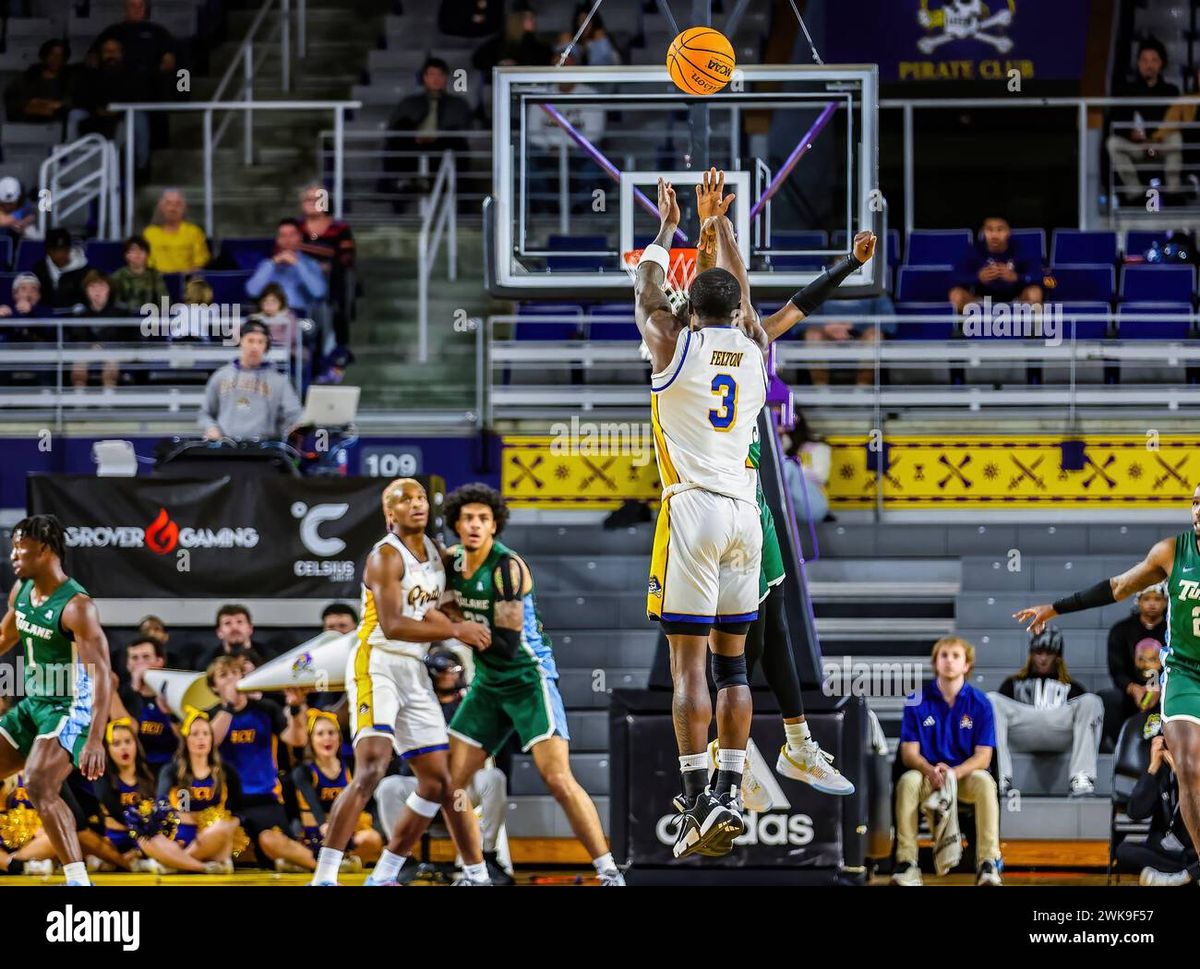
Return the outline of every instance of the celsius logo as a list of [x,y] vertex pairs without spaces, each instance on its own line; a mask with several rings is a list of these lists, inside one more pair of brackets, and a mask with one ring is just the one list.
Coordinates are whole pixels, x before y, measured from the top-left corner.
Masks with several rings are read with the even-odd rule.
[[350,509],[347,503],[316,504],[310,508],[302,501],[292,503],[291,510],[293,516],[300,519],[300,538],[306,549],[315,556],[328,557],[339,553],[347,546],[341,538],[324,538],[319,533],[319,529],[322,524],[339,519]]
[[[734,841],[734,845],[743,846],[760,844],[770,846],[805,846],[814,840],[813,822],[810,816],[803,814],[766,813],[746,812],[742,815],[746,826],[746,832]],[[666,846],[673,845],[678,834],[680,815],[670,814],[659,817],[655,830],[657,841]]]
[[178,524],[171,520],[165,508],[160,507],[158,515],[145,531],[145,544],[156,554],[165,555],[172,551],[177,545],[179,534]]

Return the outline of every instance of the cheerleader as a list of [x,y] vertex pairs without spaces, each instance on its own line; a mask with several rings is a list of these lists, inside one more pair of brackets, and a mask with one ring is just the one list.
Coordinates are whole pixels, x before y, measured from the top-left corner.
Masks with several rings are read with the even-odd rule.
[[[306,762],[296,767],[292,774],[304,837],[314,854],[319,850],[326,832],[328,811],[341,792],[351,782],[351,773],[341,757],[342,735],[337,715],[333,712],[309,708],[308,713],[309,743],[306,752]],[[361,815],[341,866],[342,871],[360,871],[363,864],[375,862],[381,854],[384,842],[372,814],[366,810]]]

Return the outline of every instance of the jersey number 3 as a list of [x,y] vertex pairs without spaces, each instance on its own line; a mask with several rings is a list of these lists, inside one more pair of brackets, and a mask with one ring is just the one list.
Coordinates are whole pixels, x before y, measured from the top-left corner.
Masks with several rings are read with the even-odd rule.
[[708,418],[713,427],[719,430],[727,430],[733,425],[736,416],[737,396],[737,386],[733,377],[728,374],[719,374],[713,378],[711,385],[711,393],[720,396],[720,406],[709,410]]

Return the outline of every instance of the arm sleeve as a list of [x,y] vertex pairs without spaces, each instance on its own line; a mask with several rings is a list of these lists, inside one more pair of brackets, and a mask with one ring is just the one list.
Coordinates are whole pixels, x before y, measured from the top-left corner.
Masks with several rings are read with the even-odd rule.
[[[1141,775],[1130,795],[1127,805],[1127,813],[1132,820],[1139,821],[1146,820],[1152,816],[1158,796],[1158,776],[1147,771]],[[1159,769],[1160,772],[1168,769],[1164,763]]]
[[1123,695],[1132,681],[1127,670],[1127,652],[1120,631],[1120,622],[1109,629],[1107,648],[1107,657],[1109,672],[1115,686]]
[[298,794],[302,796],[318,825],[325,823],[326,815],[320,803],[315,790],[311,782],[311,774],[307,764],[299,764],[293,770],[291,776]]
[[269,257],[261,261],[255,271],[246,282],[246,292],[250,297],[258,298],[271,280],[275,264]]
[[[495,602],[510,602],[519,601],[522,597],[521,587],[523,580],[514,587],[512,583],[509,566],[514,561],[509,555],[503,555],[497,565],[493,574]],[[514,659],[520,650],[522,631],[502,628],[493,623],[491,631],[492,639],[490,650],[497,652],[506,659]]]

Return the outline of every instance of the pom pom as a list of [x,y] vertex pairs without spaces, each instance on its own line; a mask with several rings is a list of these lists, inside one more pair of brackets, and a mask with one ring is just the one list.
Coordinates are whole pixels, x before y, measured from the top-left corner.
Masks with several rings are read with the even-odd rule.
[[172,840],[179,823],[178,815],[167,800],[142,799],[138,804],[126,808],[123,821],[135,838],[152,838],[160,834]]
[[16,852],[29,843],[41,828],[40,818],[34,810],[27,807],[20,806],[0,814],[0,841],[6,850]]

